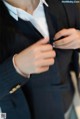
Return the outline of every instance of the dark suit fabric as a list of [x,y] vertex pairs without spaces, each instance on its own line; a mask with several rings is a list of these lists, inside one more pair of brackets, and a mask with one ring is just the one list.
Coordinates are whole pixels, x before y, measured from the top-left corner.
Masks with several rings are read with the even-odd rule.
[[[19,18],[19,22],[15,21],[8,13],[7,9],[5,7],[1,1],[0,5],[0,9],[2,10],[3,9],[5,13],[5,15],[4,16],[0,10],[0,14],[5,20],[4,20],[0,22],[4,25],[1,27],[0,42],[1,43],[2,43],[0,55],[2,59],[1,58],[0,65],[0,105],[2,109],[2,113],[3,112],[7,113],[7,119],[64,119],[64,113],[66,112],[70,105],[73,97],[74,91],[74,89],[71,81],[70,72],[70,68],[72,57],[75,51],[71,50],[65,50],[55,49],[57,55],[55,60],[55,64],[54,65],[50,67],[49,71],[39,74],[33,74],[30,79],[25,78],[19,75],[15,70],[12,63],[12,58],[14,54],[18,53],[32,44],[44,37],[34,28],[34,27],[29,21],[25,22]],[[50,41],[51,45],[54,36],[56,32],[63,28],[70,28],[71,26],[76,28],[75,21],[75,19],[73,24],[70,24],[68,20],[67,11],[68,7],[64,5],[59,1],[46,0],[48,1],[49,6],[48,8],[44,5],[45,14],[47,21],[49,31]],[[12,94],[9,94],[9,91],[19,83],[22,87]],[[76,15],[75,8],[76,10],[75,5],[72,5],[71,10],[74,10],[74,15]],[[70,19],[74,19],[75,16],[74,16]],[[11,35],[9,34],[7,33],[11,33]],[[7,21],[10,20],[10,22]],[[4,33],[2,32],[5,31]]]

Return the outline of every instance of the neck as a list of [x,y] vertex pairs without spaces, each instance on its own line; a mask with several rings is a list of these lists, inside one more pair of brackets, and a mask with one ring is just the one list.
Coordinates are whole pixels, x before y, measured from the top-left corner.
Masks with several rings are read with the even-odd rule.
[[40,0],[7,0],[5,1],[12,5],[16,7],[20,8],[26,11],[27,13],[28,11],[31,15],[36,8],[39,3]]

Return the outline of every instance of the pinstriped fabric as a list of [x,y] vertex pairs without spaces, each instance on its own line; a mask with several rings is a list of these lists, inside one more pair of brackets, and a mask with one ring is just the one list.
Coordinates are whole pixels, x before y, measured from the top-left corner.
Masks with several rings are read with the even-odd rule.
[[19,84],[21,85],[25,83],[26,83],[27,79],[26,79],[18,74],[15,70],[13,66],[12,59],[12,57],[7,60],[9,61],[6,61],[2,64],[0,66],[0,98],[4,97],[4,96],[9,94],[10,90],[12,90],[12,88],[13,88]]
[[80,92],[80,52],[79,54],[79,94]]

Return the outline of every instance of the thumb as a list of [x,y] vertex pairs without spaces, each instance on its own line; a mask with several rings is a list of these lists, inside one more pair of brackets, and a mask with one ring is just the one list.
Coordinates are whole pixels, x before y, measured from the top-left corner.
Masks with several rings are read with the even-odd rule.
[[49,38],[44,38],[40,40],[35,44],[39,45],[43,45],[48,43],[49,42]]

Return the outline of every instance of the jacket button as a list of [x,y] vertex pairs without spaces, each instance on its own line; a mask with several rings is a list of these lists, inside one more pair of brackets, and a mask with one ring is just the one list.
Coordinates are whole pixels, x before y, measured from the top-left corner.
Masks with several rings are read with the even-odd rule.
[[18,85],[12,89],[9,93],[11,94],[17,91],[21,86],[22,85]]

